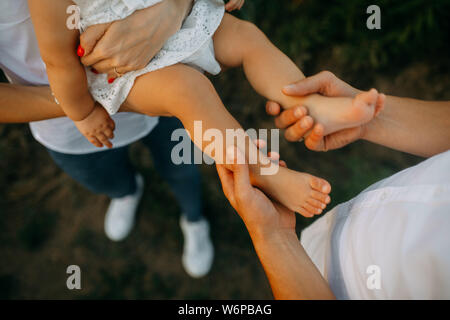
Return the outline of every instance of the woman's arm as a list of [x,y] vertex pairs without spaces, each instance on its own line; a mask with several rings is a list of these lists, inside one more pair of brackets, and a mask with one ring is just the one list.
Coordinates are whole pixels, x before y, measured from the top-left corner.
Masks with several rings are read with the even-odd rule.
[[85,71],[76,54],[79,34],[78,30],[70,30],[66,25],[66,8],[73,3],[69,0],[28,0],[31,15],[39,45],[41,56],[47,67],[47,72],[51,88],[66,115],[74,121],[82,120],[90,114],[94,107],[94,101],[88,90]]
[[60,106],[57,105],[54,100],[49,87],[41,87],[25,86],[12,84],[0,83],[0,123],[23,123],[44,120],[52,118],[61,117],[65,116],[65,115]]
[[[272,203],[260,190],[253,188],[250,182],[248,165],[233,164],[226,165],[216,165],[225,195],[243,220],[248,230],[259,258],[263,266],[270,283],[275,299],[333,299],[334,296],[326,281],[322,276],[301,245],[295,231],[295,213],[277,204]],[[228,163],[236,162],[235,158],[240,158],[237,150],[227,154],[233,154],[232,159],[227,158]],[[231,168],[231,171],[226,168]]]

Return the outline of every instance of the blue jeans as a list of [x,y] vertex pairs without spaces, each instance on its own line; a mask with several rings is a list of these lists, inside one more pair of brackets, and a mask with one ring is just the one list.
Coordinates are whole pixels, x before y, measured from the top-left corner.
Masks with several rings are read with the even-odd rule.
[[[78,155],[64,154],[47,149],[50,155],[58,166],[69,175],[94,193],[105,194],[112,198],[118,198],[133,194],[136,190],[135,170],[129,161],[129,147],[124,147],[95,153]],[[174,130],[183,127],[178,119],[161,117],[157,126],[142,141],[149,149],[152,154],[156,169],[169,185],[172,191],[188,221],[198,221],[202,216],[201,178],[198,169],[195,164],[189,164],[175,165],[171,159],[171,150],[178,142],[171,141],[171,135]]]

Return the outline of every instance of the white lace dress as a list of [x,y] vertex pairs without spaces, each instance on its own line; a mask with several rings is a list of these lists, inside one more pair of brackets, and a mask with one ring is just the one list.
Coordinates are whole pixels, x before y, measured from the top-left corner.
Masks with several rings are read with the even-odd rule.
[[[91,72],[86,72],[90,91],[94,99],[100,103],[111,115],[116,113],[127,97],[134,84],[135,79],[144,74],[178,63],[185,63],[212,74],[218,74],[221,69],[215,58],[212,37],[222,20],[224,13],[224,5],[223,0],[195,0],[191,13],[185,20],[180,30],[167,41],[162,49],[150,62],[146,67],[140,70],[126,73],[111,84],[107,82],[107,75],[103,74],[96,75]],[[105,23],[123,19],[130,15],[137,10],[143,9],[155,5],[163,0],[75,0],[74,2],[80,7],[81,19],[81,29],[84,30],[91,25]]]

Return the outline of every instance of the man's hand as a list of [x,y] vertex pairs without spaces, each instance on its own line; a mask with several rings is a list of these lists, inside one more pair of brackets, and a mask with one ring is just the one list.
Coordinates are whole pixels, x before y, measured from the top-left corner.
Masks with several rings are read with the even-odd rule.
[[114,138],[115,123],[103,107],[97,104],[96,104],[92,112],[84,119],[80,121],[73,121],[79,130],[85,137],[87,140],[95,146],[100,148],[105,146],[112,149],[112,144],[109,140]]
[[[261,191],[250,184],[249,169],[247,164],[236,164],[244,162],[235,160],[244,157],[237,148],[230,148],[227,153],[227,163],[235,163],[224,165],[217,165],[217,169],[222,185],[223,190],[225,195],[233,207],[238,213],[244,222],[249,232],[252,237],[264,237],[277,232],[282,232],[295,233],[295,224],[296,222],[295,213],[277,203],[273,202]],[[275,161],[280,157],[276,154],[271,157]],[[279,161],[280,165],[285,166],[285,162]]]
[[166,41],[181,28],[182,22],[191,8],[192,0],[165,0],[160,3],[148,8],[137,11],[125,19],[106,24],[90,26],[80,37],[80,45],[84,50],[84,55],[81,60],[84,65],[92,67],[95,72],[108,74],[108,79],[114,79],[119,75],[144,68],[160,50]]
[[[365,129],[365,125],[358,126],[333,133],[326,136],[323,135],[324,129],[320,123],[315,125],[311,117],[307,118],[308,122],[303,119],[299,121],[299,117],[294,117],[292,109],[281,112],[281,106],[274,102],[268,102],[266,106],[266,110],[269,115],[276,116],[275,123],[279,128],[287,128],[286,132],[288,141],[297,141],[301,139],[306,132],[312,129],[311,133],[305,139],[305,145],[310,149],[316,151],[326,151],[340,148],[359,139],[364,135]],[[328,71],[324,71],[316,75],[304,79],[295,84],[289,85],[282,90],[286,95],[297,96],[304,96],[315,93],[330,97],[355,97],[360,91],[344,82]],[[385,100],[385,95],[381,94],[376,106],[375,117],[382,111]]]

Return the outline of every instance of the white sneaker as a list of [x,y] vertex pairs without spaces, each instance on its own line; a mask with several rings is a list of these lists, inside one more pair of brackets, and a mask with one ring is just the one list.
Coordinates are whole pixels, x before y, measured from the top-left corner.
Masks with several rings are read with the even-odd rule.
[[205,276],[210,270],[213,262],[214,250],[212,243],[209,236],[209,224],[207,220],[203,219],[196,222],[188,222],[183,215],[180,220],[180,224],[184,237],[184,248],[182,258],[182,263],[185,270],[192,278],[199,278]]
[[140,174],[136,174],[136,179],[137,189],[135,194],[120,198],[112,199],[106,214],[104,225],[105,232],[108,238],[113,241],[120,241],[126,238],[131,231],[134,225],[136,212],[143,193],[144,185],[144,179]]

